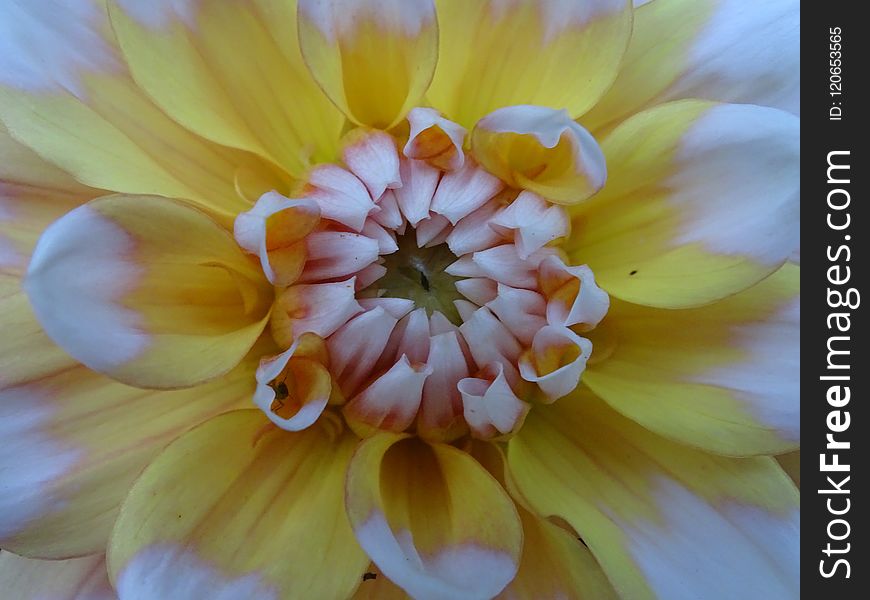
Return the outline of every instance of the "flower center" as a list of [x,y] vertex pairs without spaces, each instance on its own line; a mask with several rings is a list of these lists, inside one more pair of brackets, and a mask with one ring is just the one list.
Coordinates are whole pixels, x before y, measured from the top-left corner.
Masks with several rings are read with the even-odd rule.
[[414,234],[397,235],[397,251],[384,257],[385,276],[357,295],[375,297],[382,296],[408,299],[414,302],[415,307],[426,309],[428,317],[439,311],[453,324],[460,325],[462,321],[454,302],[463,298],[462,294],[456,288],[457,278],[446,272],[447,268],[456,261],[457,257],[445,243],[430,247],[418,247]]
[[479,167],[470,155],[446,168],[400,155],[390,135],[380,132],[361,135],[344,155],[345,166],[325,165],[315,168],[298,198],[290,199],[273,192],[263,195],[252,210],[237,217],[235,235],[241,246],[260,258],[266,276],[277,287],[270,332],[284,352],[261,362],[254,401],[278,426],[292,431],[307,427],[324,414],[339,414],[361,437],[380,430],[413,432],[426,439],[449,441],[465,435],[486,439],[501,439],[516,433],[534,402],[551,402],[571,392],[577,385],[593,347],[581,333],[595,327],[608,310],[609,298],[596,284],[588,266],[572,266],[553,243],[568,233],[568,218],[563,209],[530,192],[508,191],[500,180]]

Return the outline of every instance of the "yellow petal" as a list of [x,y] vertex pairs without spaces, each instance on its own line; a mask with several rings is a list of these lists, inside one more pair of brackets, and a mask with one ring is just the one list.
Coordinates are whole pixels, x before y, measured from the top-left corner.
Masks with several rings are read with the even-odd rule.
[[471,451],[474,457],[504,486],[511,491],[517,501],[517,509],[522,522],[524,538],[522,558],[517,576],[497,598],[501,600],[524,600],[530,598],[576,598],[580,600],[616,600],[616,594],[601,568],[589,550],[564,523],[557,525],[535,514],[518,494],[510,476],[503,451],[497,446],[486,443],[475,443]]
[[732,459],[707,454],[664,440],[623,417],[586,391],[531,413],[520,435],[509,441],[508,458],[512,478],[521,494],[540,515],[561,517],[577,531],[595,556],[621,597],[643,600],[650,598],[685,598],[726,599],[755,596],[763,589],[765,597],[785,600],[797,597],[799,589],[799,500],[796,488],[771,458]]
[[411,597],[400,588],[393,583],[378,569],[376,565],[371,564],[363,576],[361,584],[354,595],[350,600],[410,600]]
[[73,174],[78,180],[93,187],[134,194],[154,194],[191,199],[226,223],[247,204],[235,192],[235,179],[241,167],[263,173],[261,178],[273,183],[282,179],[246,152],[227,149],[204,140],[180,126],[155,105],[134,82],[122,60],[102,2],[85,0],[49,6],[38,3],[17,4],[5,10],[0,37],[10,44],[1,54],[14,56],[14,64],[7,69],[0,61],[0,117],[16,139],[20,140],[50,162]]
[[299,0],[299,40],[305,61],[314,77],[327,95],[353,123],[387,129],[399,123],[411,108],[419,103],[431,80],[438,55],[438,28],[432,0]]
[[274,428],[259,410],[244,410],[221,415],[184,435],[171,445],[145,470],[126,499],[114,530],[108,553],[110,572],[121,596],[152,598],[207,595],[198,585],[217,596],[220,591],[232,598],[343,598],[351,595],[370,561],[356,543],[344,512],[344,478],[356,439],[346,434],[335,437],[321,424],[295,434]]
[[702,305],[743,290],[775,271],[796,247],[799,233],[799,120],[788,113],[760,106],[716,104],[699,101],[682,101],[662,105],[632,117],[601,142],[609,167],[608,184],[592,200],[572,208],[573,232],[564,247],[574,262],[590,266],[600,286],[613,296],[632,302],[669,309]]
[[499,109],[481,119],[472,132],[471,143],[475,156],[483,167],[513,187],[532,191],[552,202],[563,204],[576,204],[593,195],[604,186],[607,175],[605,158],[598,144],[588,131],[572,120],[566,111],[537,106],[519,105]]
[[583,123],[593,131],[609,129],[633,114],[658,103],[687,98],[694,98],[771,106],[799,115],[800,55],[798,41],[800,12],[798,0],[776,0],[748,5],[734,0],[656,0],[635,8],[633,33],[616,81],[595,107],[583,117]]
[[109,4],[111,20],[125,57],[137,82],[172,117],[195,133],[222,144],[250,151],[275,162],[298,178],[310,164],[335,159],[343,117],[322,93],[304,65],[297,40],[295,3],[266,0],[227,3],[221,0],[211,0],[180,5],[162,1],[145,3],[126,0],[112,0]]
[[522,542],[521,525],[514,505],[500,485],[468,454],[445,444],[427,444],[415,438],[382,433],[362,442],[349,468],[347,483],[347,510],[358,541],[383,573],[412,596],[424,598],[489,598],[500,592],[516,574]]
[[615,301],[600,329],[590,334],[595,348],[606,348],[606,357],[591,364],[584,375],[584,382],[619,412],[661,435],[704,450],[734,456],[784,453],[797,447],[800,441],[799,383],[795,375],[799,369],[799,268],[788,263],[777,273],[748,290],[708,306],[683,310],[662,310]]
[[25,600],[38,599],[74,600],[78,599],[95,600],[116,600],[117,596],[111,586],[106,572],[105,557],[101,554],[61,561],[48,561],[24,558],[5,551],[0,554],[0,580],[5,597]]
[[566,3],[560,0],[437,0],[440,29],[438,68],[426,98],[448,117],[470,129],[479,118],[496,109],[516,104],[532,104],[567,110],[572,117],[582,115],[595,103],[613,81],[630,36],[632,4],[630,0],[590,0]]
[[86,366],[129,384],[145,387],[166,388],[192,385],[228,372],[246,354],[265,326],[272,294],[257,264],[243,254],[230,234],[204,214],[177,201],[156,197],[106,196],[79,207],[51,225],[42,236],[31,261],[25,285],[39,321],[52,339]]

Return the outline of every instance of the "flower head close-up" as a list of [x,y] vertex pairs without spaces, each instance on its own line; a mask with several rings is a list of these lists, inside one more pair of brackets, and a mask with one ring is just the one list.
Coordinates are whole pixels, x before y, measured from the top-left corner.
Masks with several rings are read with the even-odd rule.
[[0,593],[16,599],[161,600],[399,599],[791,599],[799,596],[799,495],[793,466],[799,457],[799,10],[792,0],[0,0]]

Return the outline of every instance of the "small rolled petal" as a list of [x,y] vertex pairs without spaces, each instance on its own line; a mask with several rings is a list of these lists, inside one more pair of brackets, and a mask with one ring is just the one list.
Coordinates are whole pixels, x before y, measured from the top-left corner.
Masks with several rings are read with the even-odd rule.
[[366,218],[375,206],[364,184],[354,175],[348,171],[332,164],[325,164],[314,168],[309,176],[306,197],[316,202],[320,208],[322,216],[347,226],[359,233],[364,225]]
[[545,315],[547,304],[543,296],[534,291],[515,288],[499,283],[497,287],[496,297],[487,302],[486,305],[525,347],[530,345],[537,332],[548,324]]
[[355,277],[342,282],[317,284],[301,284],[289,287],[277,297],[271,320],[272,335],[279,345],[289,347],[303,333],[312,332],[324,339],[336,331],[351,318],[363,310],[355,299]]
[[467,129],[441,116],[435,109],[418,107],[411,110],[408,115],[408,120],[410,127],[409,139],[403,150],[403,154],[408,158],[426,161],[433,166],[442,170],[455,170],[461,168],[465,161],[463,149],[463,145]]
[[504,244],[475,253],[471,256],[473,261],[485,275],[499,282],[515,287],[520,287],[528,289],[534,289],[538,286],[537,277],[538,266],[545,257],[556,255],[557,251],[551,248],[542,248],[535,252],[525,259],[521,258],[515,244]]
[[552,402],[572,392],[577,386],[592,351],[592,344],[588,339],[580,337],[568,328],[549,325],[538,331],[534,338],[530,349],[523,353],[519,360],[519,370],[523,379],[538,385],[545,395],[548,401]]
[[441,176],[441,172],[425,162],[411,159],[401,159],[400,164],[400,172],[403,186],[393,191],[403,215],[412,226],[416,226],[420,221],[429,217],[431,203]]
[[314,424],[328,403],[332,389],[332,379],[329,372],[323,364],[309,358],[295,357],[300,339],[291,348],[277,356],[262,360],[256,374],[257,387],[253,399],[255,405],[259,407],[274,424],[287,431],[300,431]]
[[541,261],[539,268],[539,283],[542,291],[547,298],[546,314],[548,323],[552,325],[562,325],[568,327],[577,325],[582,330],[588,330],[597,326],[607,313],[610,305],[610,299],[607,293],[597,286],[593,273],[587,265],[568,266],[557,256],[550,256]]
[[471,134],[471,143],[475,156],[483,167],[510,186],[534,192],[552,202],[563,204],[576,204],[592,196],[603,187],[607,178],[607,170],[604,154],[593,136],[569,116],[567,112],[540,106],[519,105],[499,109],[480,120]]
[[469,278],[457,280],[455,284],[457,290],[469,300],[480,306],[484,305],[497,297],[497,289],[499,284],[488,278]]
[[361,232],[362,235],[375,241],[377,245],[377,251],[378,255],[390,254],[398,250],[398,246],[394,234],[386,229],[372,218],[368,218]]
[[308,257],[299,281],[303,283],[313,282],[344,277],[360,271],[376,261],[379,254],[379,242],[369,236],[339,231],[318,231],[307,236],[304,242]]
[[466,378],[458,383],[458,389],[461,394],[464,417],[474,437],[481,439],[498,438],[513,433],[520,428],[531,406],[516,396],[504,376],[504,369],[499,365],[495,368],[496,374],[494,379]]
[[501,485],[470,455],[447,444],[428,444],[418,439],[395,434],[379,433],[361,443],[348,469],[346,503],[348,516],[361,546],[387,577],[414,598],[426,599],[478,600],[497,596],[515,575],[522,546],[522,530],[514,503]]
[[397,356],[406,355],[409,361],[416,363],[425,363],[429,353],[429,343],[430,329],[426,309],[418,308],[405,317],[395,354]]
[[412,364],[404,354],[386,373],[379,377],[366,389],[348,402],[343,411],[345,417],[357,433],[364,436],[374,430],[382,430],[400,432],[405,430],[412,424],[420,405],[423,387],[426,379],[432,372],[432,368],[427,365],[418,363]]
[[396,196],[393,190],[387,190],[376,202],[378,210],[372,211],[370,218],[387,229],[392,230],[397,230],[402,227],[404,220],[397,201]]
[[381,264],[372,264],[357,273],[355,284],[355,290],[359,291],[368,287],[386,275],[387,269]]
[[503,238],[497,231],[487,225],[500,209],[500,205],[496,202],[488,202],[482,207],[460,220],[451,231],[446,240],[449,248],[456,256],[460,256],[489,248],[501,242]]
[[373,199],[377,200],[384,194],[385,190],[401,187],[402,183],[399,170],[399,157],[395,140],[388,134],[382,131],[374,131],[362,129],[356,129],[351,131],[345,139],[341,158],[348,167],[365,185]]
[[345,396],[352,396],[371,374],[387,343],[399,319],[381,306],[377,306],[353,318],[328,339],[327,344],[330,360],[330,371],[338,382]]
[[445,272],[455,277],[481,278],[485,278],[489,277],[488,273],[475,262],[472,255],[464,255],[445,269]]
[[445,217],[454,225],[479,208],[496,195],[503,187],[502,183],[495,177],[479,167],[473,160],[469,159],[462,168],[443,175],[432,200],[431,210]]
[[460,331],[467,342],[471,353],[477,365],[487,365],[494,363],[502,366],[509,383],[515,385],[519,380],[519,375],[515,366],[521,354],[521,346],[507,327],[493,315],[489,308],[483,307],[474,311],[460,327]]
[[414,307],[414,301],[409,299],[399,298],[380,297],[378,298],[362,298],[358,300],[361,306],[366,310],[372,310],[378,307],[383,307],[383,309],[397,319],[400,319],[410,312]]
[[562,207],[549,204],[538,195],[530,192],[522,192],[512,203],[489,220],[489,227],[515,243],[519,257],[525,260],[534,252],[549,243],[568,234],[570,229],[570,220]]
[[457,387],[458,383],[469,375],[468,366],[456,331],[445,332],[430,337],[427,363],[433,371],[424,384],[422,399],[418,415],[417,432],[422,438],[446,441],[454,438],[463,432],[461,396]]
[[385,130],[399,123],[411,108],[419,103],[434,73],[438,52],[438,25],[432,0],[298,0],[299,41],[304,59],[311,73],[328,97],[355,123]]
[[431,212],[429,217],[419,222],[416,228],[416,240],[418,247],[429,247],[433,242],[441,237],[445,237],[449,231],[450,221],[445,217]]
[[281,287],[287,286],[295,282],[301,273],[306,259],[305,245],[300,243],[314,228],[320,220],[320,210],[317,204],[309,199],[289,199],[274,191],[262,195],[252,209],[238,215],[234,223],[234,237],[241,247],[252,254],[258,255],[265,275],[271,284]]

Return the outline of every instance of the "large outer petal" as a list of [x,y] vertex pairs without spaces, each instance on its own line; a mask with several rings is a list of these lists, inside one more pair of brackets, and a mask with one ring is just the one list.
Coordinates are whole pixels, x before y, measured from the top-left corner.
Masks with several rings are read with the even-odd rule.
[[761,3],[750,0],[653,0],[636,8],[633,35],[615,83],[591,112],[583,117],[583,124],[593,131],[613,125],[635,113],[657,103],[687,98],[695,98],[770,106],[798,114],[800,102],[799,0],[767,0]]
[[234,190],[237,175],[256,182],[263,191],[280,184],[282,179],[248,153],[226,149],[194,135],[169,118],[134,83],[115,44],[103,3],[96,0],[71,0],[67,2],[4,3],[0,9],[0,118],[15,137],[89,186],[129,193],[150,193],[191,199],[227,222],[247,205]]
[[347,482],[347,511],[359,542],[383,573],[412,596],[421,600],[490,598],[500,592],[513,578],[517,568],[522,541],[521,525],[514,505],[497,481],[467,454],[451,446],[440,444],[430,444],[398,434],[379,433],[362,442],[349,468]]
[[201,580],[209,584],[217,598],[346,598],[355,590],[369,561],[356,543],[343,509],[343,489],[346,469],[355,445],[355,437],[332,429],[322,422],[304,432],[290,433],[273,427],[259,411],[247,410],[224,414],[196,428],[174,442],[144,471],[123,505],[109,548],[109,569],[122,599],[144,599],[191,594]]
[[702,305],[743,290],[776,270],[796,247],[799,229],[799,119],[776,109],[747,105],[715,104],[691,100],[665,104],[632,117],[601,142],[609,166],[608,184],[590,202],[574,207],[572,236],[564,245],[574,262],[588,264],[602,288],[615,297],[645,305],[673,308]]
[[238,2],[215,0],[175,2],[171,0],[110,0],[109,7],[113,26],[136,81],[176,120],[203,137],[226,145],[251,151],[274,161],[298,177],[311,164],[335,159],[343,118],[322,93],[303,63],[296,35],[296,3],[291,0],[250,0]]
[[303,56],[312,74],[326,94],[354,123],[385,129],[398,124],[411,108],[418,105],[431,80],[438,57],[438,25],[432,0],[299,0],[298,33]]
[[623,417],[583,390],[576,395],[530,414],[520,435],[511,440],[508,450],[509,468],[520,492],[540,514],[561,516],[578,532],[600,563],[621,596],[639,600],[651,598],[719,600],[757,596],[762,589],[765,598],[791,600],[799,594],[799,501],[797,489],[772,458],[735,459],[712,456],[665,440]]
[[167,388],[191,385],[219,376],[234,367],[253,345],[265,325],[272,293],[255,262],[241,252],[231,235],[204,214],[177,201],[158,197],[106,196],[77,208],[47,228],[34,251],[25,284],[36,314],[49,336],[69,353],[89,367],[124,382],[142,387]]
[[498,108],[519,104],[533,104],[566,110],[575,118],[593,106],[615,78],[631,32],[631,0],[437,0],[440,34],[438,68],[426,98],[448,117],[470,129],[478,119]]
[[605,358],[588,366],[583,381],[615,409],[659,434],[708,451],[735,456],[783,453],[798,447],[800,439],[800,403],[799,394],[800,338],[799,267],[787,263],[779,272],[746,291],[706,307],[683,310],[663,310],[614,301],[604,323],[591,336],[595,345],[602,348]]
[[5,597],[18,600],[117,600],[117,596],[112,588],[107,575],[104,555],[100,554],[62,561],[48,561],[24,558],[8,552],[0,552],[0,587]]

